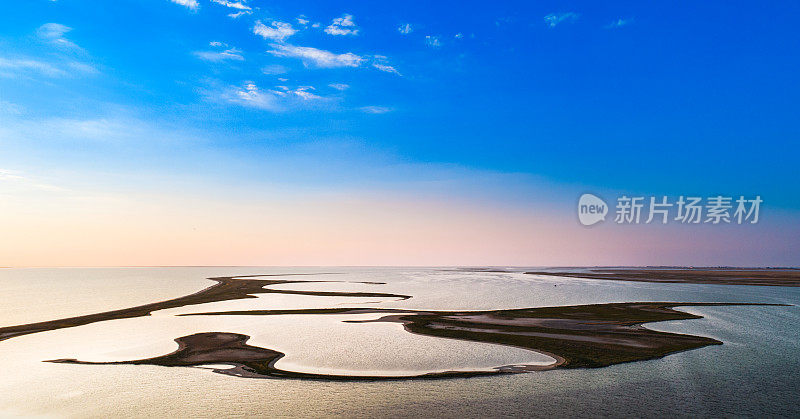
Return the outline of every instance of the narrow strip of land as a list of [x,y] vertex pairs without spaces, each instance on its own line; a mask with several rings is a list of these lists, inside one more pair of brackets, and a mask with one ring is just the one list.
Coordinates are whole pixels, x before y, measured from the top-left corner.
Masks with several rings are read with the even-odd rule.
[[665,283],[681,283],[704,284],[766,286],[779,286],[796,287],[800,286],[800,269],[792,268],[780,268],[744,269],[733,268],[719,269],[707,268],[625,269],[595,268],[597,269],[570,269],[546,271],[536,271],[524,272],[527,274],[592,279]]
[[[207,278],[217,283],[209,287],[192,294],[168,300],[122,309],[42,322],[0,328],[0,341],[28,334],[79,326],[103,321],[146,316],[155,311],[213,302],[253,298],[257,298],[255,294],[282,294],[347,297],[375,297],[407,299],[412,296],[389,293],[357,292],[313,291],[270,289],[265,287],[280,284],[342,282],[336,281],[314,280],[252,279],[259,277],[276,277],[306,275],[326,275],[327,273],[317,274],[277,274],[219,277]],[[365,282],[370,285],[376,282]]]

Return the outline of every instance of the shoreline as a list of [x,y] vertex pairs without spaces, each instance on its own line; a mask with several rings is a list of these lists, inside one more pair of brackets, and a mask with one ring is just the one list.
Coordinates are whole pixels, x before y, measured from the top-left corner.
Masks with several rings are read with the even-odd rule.
[[691,284],[722,285],[773,286],[800,287],[800,269],[786,268],[741,269],[682,268],[646,269],[634,268],[629,269],[607,268],[596,268],[577,270],[573,268],[556,271],[528,271],[523,273],[530,275],[537,275],[589,279],[644,282],[659,283],[680,283]]

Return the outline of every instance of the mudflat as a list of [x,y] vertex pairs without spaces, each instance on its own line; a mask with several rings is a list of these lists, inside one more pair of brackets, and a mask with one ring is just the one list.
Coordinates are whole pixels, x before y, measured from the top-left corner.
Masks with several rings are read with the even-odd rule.
[[[338,380],[430,379],[528,372],[556,368],[596,368],[617,364],[658,358],[674,353],[723,343],[713,338],[657,331],[643,327],[645,323],[671,320],[696,319],[700,316],[676,310],[680,306],[734,306],[753,305],[776,306],[781,304],[684,302],[628,302],[616,303],[473,311],[444,311],[357,307],[268,310],[251,310],[187,313],[180,316],[255,316],[383,314],[375,320],[344,320],[350,323],[377,322],[400,322],[407,332],[427,336],[519,347],[551,356],[556,361],[549,365],[506,365],[487,370],[433,372],[414,376],[351,375],[332,375],[287,371],[275,367],[275,363],[286,354],[274,350],[248,345],[249,336],[221,331],[207,332],[176,338],[179,348],[173,353],[147,359],[102,363],[72,359],[58,359],[47,362],[86,364],[146,364],[173,367],[193,367],[211,364],[229,364],[233,369],[214,369],[215,372],[244,377],[271,377]],[[348,297],[380,297],[404,300],[413,296],[393,293],[318,291],[271,289],[270,285],[331,282],[335,281],[270,278],[289,275],[250,275],[208,278],[216,284],[190,295],[128,308],[36,323],[0,328],[0,340],[57,329],[79,326],[102,321],[150,315],[153,311],[220,301],[253,298],[258,294],[272,293]],[[378,281],[358,283],[379,285]]]

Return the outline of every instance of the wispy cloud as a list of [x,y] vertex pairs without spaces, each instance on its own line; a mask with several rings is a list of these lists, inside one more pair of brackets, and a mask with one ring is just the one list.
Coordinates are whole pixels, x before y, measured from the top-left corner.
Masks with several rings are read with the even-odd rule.
[[372,66],[377,69],[381,71],[398,75],[401,75],[394,67],[389,65],[378,63],[373,63]]
[[252,11],[238,11],[240,12],[231,13],[226,16],[236,19],[244,15],[248,15],[252,14]]
[[387,57],[380,55],[374,55],[372,58],[373,62],[371,63],[372,67],[384,72],[395,74],[401,77],[401,75],[397,69],[391,65],[387,64]]
[[283,97],[295,96],[307,101],[312,100],[322,99],[322,97],[311,92],[316,89],[312,86],[301,86],[291,89],[285,86],[276,86],[277,90],[273,90],[272,93]]
[[4,183],[9,184],[14,184],[17,188],[38,190],[54,192],[59,192],[66,191],[65,189],[51,184],[41,182],[26,175],[23,172],[15,170],[0,169],[0,186]]
[[10,58],[0,57],[0,77],[13,78],[11,77],[40,75],[53,78],[95,74],[99,72],[97,69],[90,65],[79,61],[70,61],[58,63],[26,58]]
[[551,13],[544,17],[544,21],[549,27],[553,28],[562,23],[573,22],[579,18],[579,14],[572,12],[564,12],[562,13]]
[[270,26],[265,25],[259,20],[257,20],[252,32],[266,39],[270,39],[274,41],[282,42],[287,38],[293,36],[297,31],[289,23],[277,21],[273,21]]
[[231,8],[248,11],[251,10],[251,7],[247,6],[244,1],[239,1],[217,0],[210,0],[214,3]]
[[203,60],[213,62],[220,62],[228,60],[243,61],[244,57],[241,55],[241,51],[235,48],[230,48],[223,51],[197,51],[192,53],[197,57]]
[[343,35],[358,35],[359,30],[353,20],[353,16],[349,14],[345,14],[341,17],[333,19],[332,23],[323,30],[330,35],[338,36]]
[[436,36],[429,35],[425,37],[425,42],[428,46],[433,48],[437,48],[441,47],[442,44],[440,38]]
[[312,106],[312,102],[324,102],[326,98],[316,94],[314,86],[299,86],[292,88],[285,86],[276,86],[271,89],[262,89],[253,82],[247,82],[243,85],[230,87],[223,91],[220,97],[225,102],[242,106],[249,107],[274,112],[284,111],[292,108]]
[[384,114],[392,111],[392,108],[380,106],[366,106],[359,108],[362,112],[372,114]]
[[404,35],[408,35],[408,34],[412,33],[414,28],[408,23],[406,23],[401,25],[397,28],[398,32]]
[[273,111],[282,110],[279,105],[277,96],[268,91],[263,91],[254,83],[247,83],[241,87],[233,87],[223,93],[222,98],[228,102],[244,106]]
[[268,65],[261,68],[261,72],[266,75],[274,75],[287,73],[290,70],[284,66],[276,64],[272,64],[274,65]]
[[606,29],[613,29],[618,28],[629,25],[629,24],[633,23],[633,18],[626,19],[620,18],[612,22],[605,26]]
[[18,115],[22,113],[24,108],[17,104],[11,102],[0,100],[0,115]]
[[190,9],[195,11],[199,9],[199,4],[197,0],[169,0],[172,2],[186,7]]
[[36,32],[38,37],[58,47],[66,49],[79,49],[78,45],[77,45],[63,36],[73,28],[57,23],[46,23],[39,27]]
[[297,58],[303,61],[306,66],[310,66],[322,68],[353,67],[359,67],[365,62],[365,58],[349,52],[348,53],[338,54],[332,52],[311,47],[304,47],[285,44],[270,44],[273,49],[268,52],[276,56]]
[[327,86],[340,91],[343,91],[349,88],[350,87],[348,84],[340,83],[332,83]]
[[0,57],[0,76],[10,77],[22,73],[36,73],[50,77],[62,77],[68,74],[63,70],[50,63],[31,59],[12,59]]

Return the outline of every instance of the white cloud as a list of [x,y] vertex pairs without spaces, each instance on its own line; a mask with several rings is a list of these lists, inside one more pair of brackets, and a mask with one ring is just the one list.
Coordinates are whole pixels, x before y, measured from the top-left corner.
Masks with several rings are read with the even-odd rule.
[[31,190],[41,190],[53,192],[59,192],[66,191],[65,189],[57,186],[46,183],[44,183],[25,175],[21,171],[13,170],[0,169],[0,185],[4,183],[16,186],[16,189]]
[[458,39],[462,39],[463,37],[463,33],[459,33],[461,32],[454,34],[454,38]]
[[413,27],[408,23],[406,23],[401,25],[397,28],[398,32],[404,35],[411,34],[409,33],[413,32]]
[[340,91],[343,91],[349,88],[350,87],[348,84],[340,83],[332,83],[327,86]]
[[439,37],[437,36],[433,36],[429,35],[425,37],[425,41],[426,45],[427,45],[434,48],[438,48],[442,45]]
[[381,71],[398,75],[401,75],[393,66],[376,62],[372,64],[373,67]]
[[41,61],[29,59],[11,59],[0,57],[0,76],[10,77],[22,73],[38,73],[50,77],[62,77],[68,75],[64,70],[49,63]]
[[100,73],[95,67],[92,66],[92,65],[77,61],[69,61],[65,65],[71,74],[78,73],[87,74],[87,75]]
[[244,106],[267,110],[276,111],[281,109],[278,103],[277,96],[269,91],[265,92],[261,90],[253,83],[247,83],[242,87],[234,87],[224,94],[222,98],[230,102]]
[[301,15],[296,18],[296,20],[299,25],[306,27],[310,22],[304,15]]
[[25,178],[19,174],[19,171],[0,169],[0,181],[13,180],[21,180]]
[[382,114],[387,113],[392,111],[392,109],[387,107],[379,106],[365,106],[358,109],[362,110],[361,111],[366,113],[373,114]]
[[226,46],[227,48],[227,44],[217,41],[211,41],[210,43],[209,41],[209,46],[215,47],[219,47]]
[[304,100],[311,100],[322,99],[322,97],[312,93],[308,91],[315,89],[311,86],[302,86],[292,90],[288,90],[287,93],[292,94],[299,97]]
[[214,3],[228,7],[240,10],[251,10],[251,7],[247,6],[244,1],[239,1],[217,0],[210,0]]
[[197,0],[169,0],[172,2],[186,7],[192,10],[196,10],[199,8],[199,4]]
[[273,21],[270,26],[264,25],[260,20],[256,22],[252,32],[266,39],[270,39],[275,41],[282,42],[287,38],[293,35],[297,32],[289,23]]
[[21,58],[8,58],[0,57],[0,77],[11,78],[21,76],[30,76],[36,74],[52,78],[74,76],[80,74],[86,75],[98,73],[98,70],[91,65],[77,61],[70,61],[59,63],[47,62],[33,59]]
[[241,55],[241,51],[235,48],[231,48],[223,51],[197,51],[192,54],[201,59],[206,61],[217,62],[221,62],[227,60],[243,61],[244,57]]
[[246,82],[242,87],[230,87],[221,94],[221,99],[226,102],[248,107],[275,112],[283,111],[293,107],[305,107],[310,105],[314,102],[323,101],[327,99],[312,92],[316,89],[312,86],[299,86],[294,88],[290,88],[286,86],[276,86],[272,89],[261,89],[253,82]]
[[80,49],[77,45],[63,36],[73,28],[57,23],[45,23],[37,29],[37,36],[40,38],[61,48],[70,49]]
[[306,66],[311,66],[323,68],[350,67],[360,67],[365,60],[364,58],[352,53],[337,54],[332,52],[311,47],[305,47],[282,44],[271,44],[272,50],[268,52],[276,56],[297,58],[303,61]]
[[573,22],[579,18],[579,14],[572,12],[565,12],[563,13],[551,13],[544,17],[544,20],[547,25],[552,28],[555,27],[561,23],[568,22]]
[[252,11],[238,11],[240,12],[232,13],[228,14],[227,16],[232,18],[235,19],[236,19],[242,16],[243,15],[248,15],[252,14]]
[[9,114],[14,115],[18,115],[23,113],[24,108],[17,104],[11,102],[0,100],[0,115],[4,114],[9,115]]
[[330,35],[338,36],[339,35],[358,35],[359,30],[353,20],[353,16],[349,14],[345,14],[341,17],[333,19],[332,23],[323,30]]
[[623,19],[621,18],[616,20],[605,26],[606,29],[612,29],[622,27],[631,24],[633,21],[633,19]]
[[284,66],[275,64],[274,65],[270,65],[264,66],[261,70],[263,74],[268,75],[274,75],[287,73],[290,70]]

